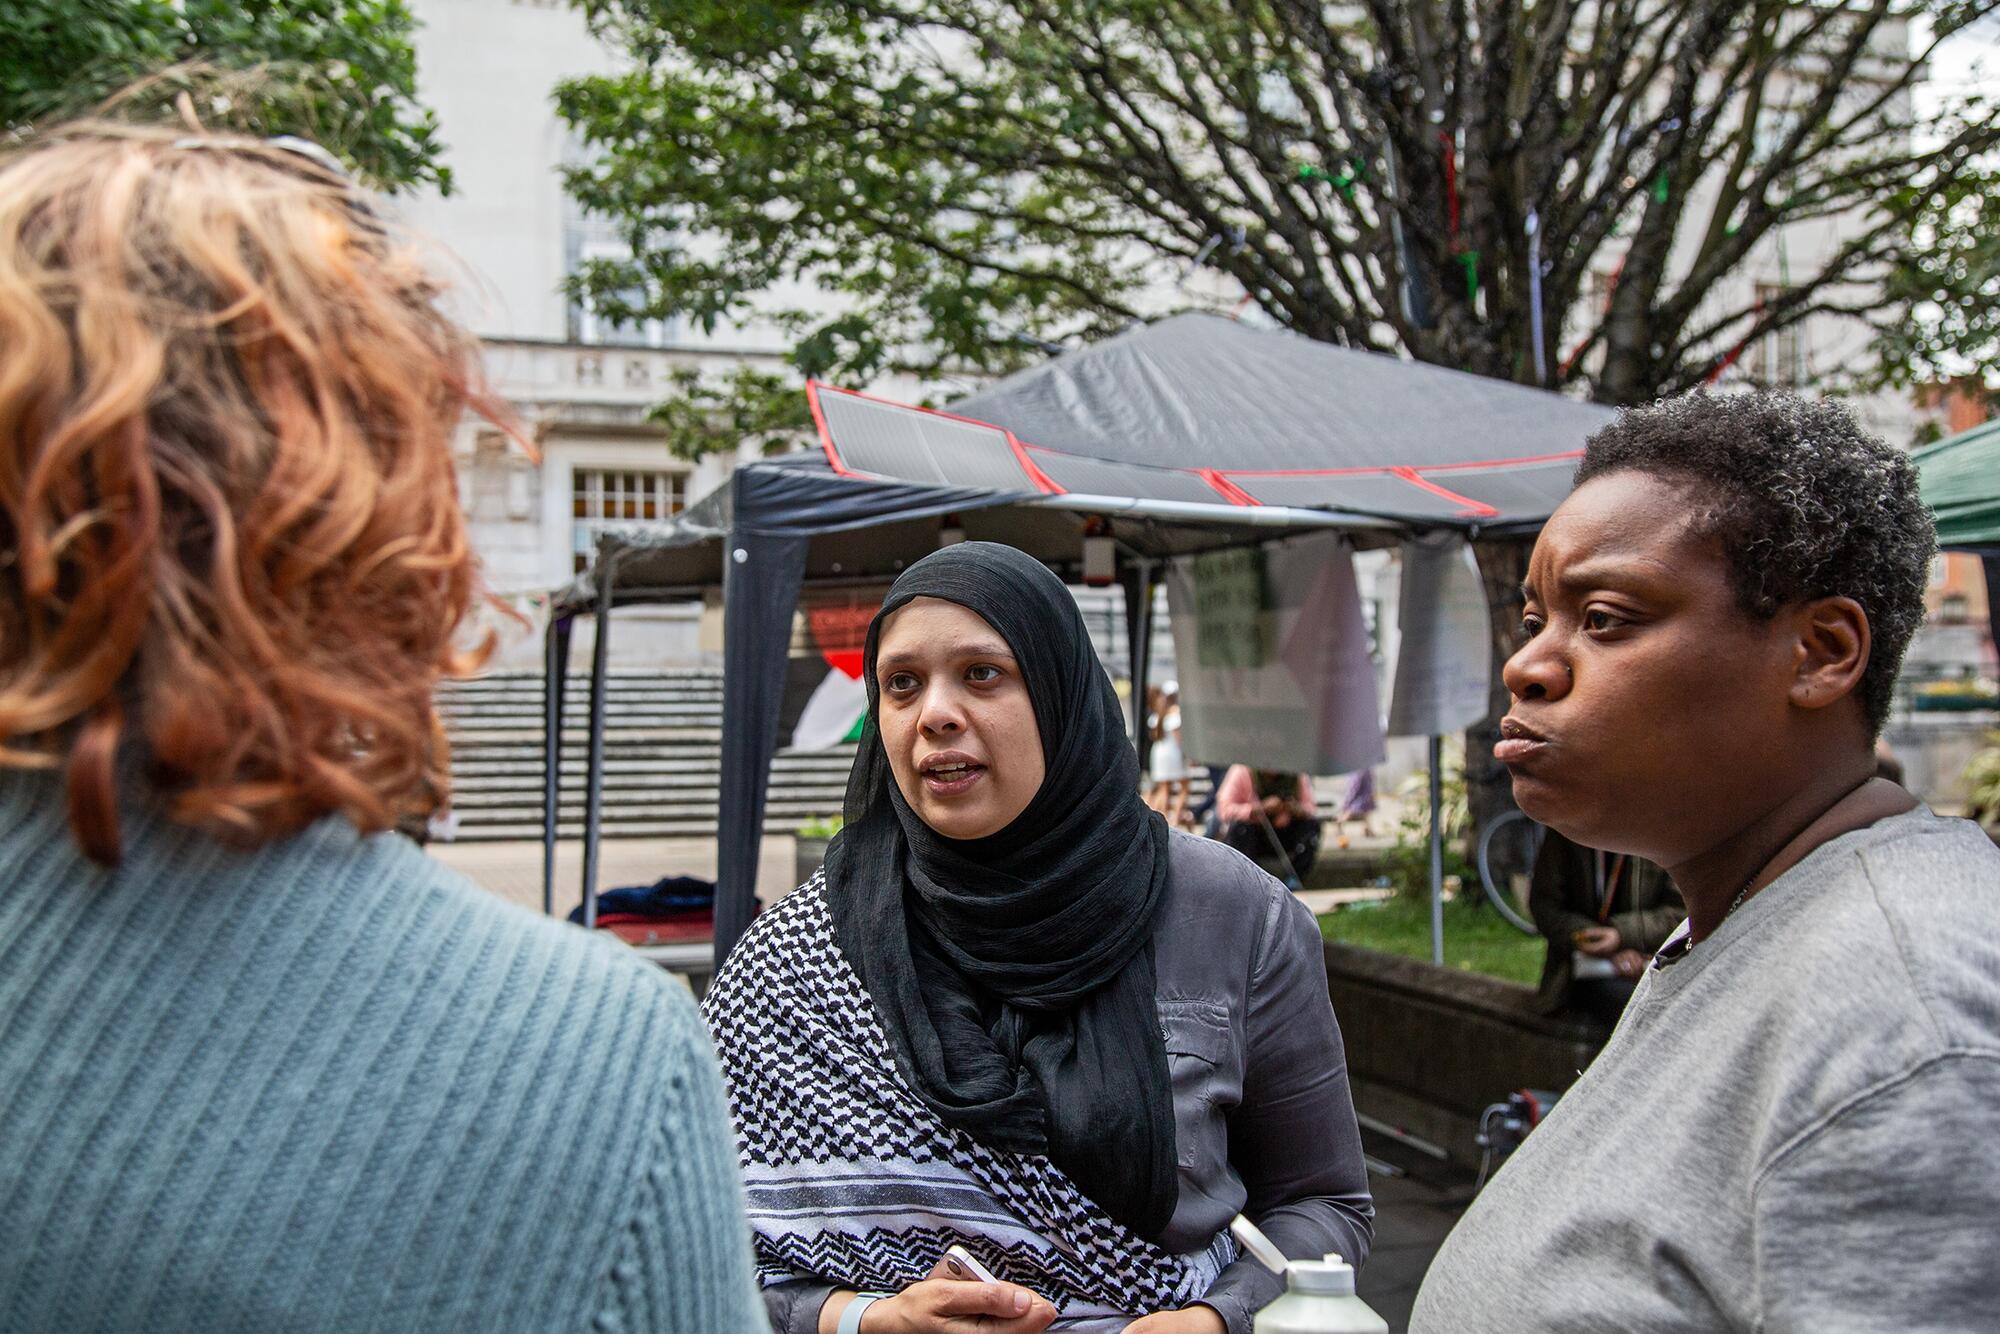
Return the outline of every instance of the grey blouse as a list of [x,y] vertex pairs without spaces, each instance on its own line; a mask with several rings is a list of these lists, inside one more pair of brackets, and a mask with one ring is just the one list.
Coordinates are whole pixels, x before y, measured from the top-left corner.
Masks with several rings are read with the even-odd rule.
[[[1283,886],[1240,854],[1214,841],[1175,834],[1168,896],[1154,940],[1159,1012],[1172,1079],[1179,1172],[1179,1203],[1159,1244],[1175,1253],[1204,1249],[1238,1211],[1249,1215],[1287,1255],[1299,1259],[1336,1251],[1358,1268],[1370,1251],[1373,1211],[1340,1037],[1328,996],[1320,933],[1310,913]],[[1227,1268],[1202,1300],[1220,1313],[1231,1334],[1250,1334],[1253,1313],[1280,1294],[1283,1282],[1246,1255]],[[764,1290],[775,1329],[785,1334],[814,1334],[820,1309],[836,1285],[805,1276]]]

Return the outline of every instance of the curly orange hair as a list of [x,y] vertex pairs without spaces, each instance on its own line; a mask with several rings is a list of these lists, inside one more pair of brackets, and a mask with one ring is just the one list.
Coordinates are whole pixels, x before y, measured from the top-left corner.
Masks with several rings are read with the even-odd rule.
[[480,589],[457,498],[449,441],[467,407],[502,421],[481,387],[476,343],[436,309],[437,286],[412,243],[398,237],[351,184],[287,150],[235,138],[88,125],[55,132],[0,160],[0,768],[63,768],[70,825],[83,852],[106,865],[118,860],[121,769],[141,776],[175,819],[244,846],[263,843],[336,811],[368,831],[431,812],[448,796],[448,750],[432,697],[439,679],[472,671],[492,645],[460,653],[455,638]]

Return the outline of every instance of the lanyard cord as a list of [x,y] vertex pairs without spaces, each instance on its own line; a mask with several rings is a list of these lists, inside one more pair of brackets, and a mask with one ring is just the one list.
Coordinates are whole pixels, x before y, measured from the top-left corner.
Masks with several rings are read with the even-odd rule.
[[[1607,923],[1620,878],[1627,859],[1626,854],[1619,854],[1615,859],[1609,874],[1603,881],[1597,918],[1600,924]],[[1599,850],[1596,854],[1596,865],[1601,873],[1603,853]]]

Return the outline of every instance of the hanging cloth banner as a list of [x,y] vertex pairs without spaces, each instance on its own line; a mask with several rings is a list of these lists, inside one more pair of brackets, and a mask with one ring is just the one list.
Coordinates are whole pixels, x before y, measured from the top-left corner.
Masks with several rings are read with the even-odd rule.
[[1234,764],[1317,775],[1344,773],[1378,764],[1384,756],[1378,689],[1354,574],[1351,547],[1335,534],[1175,560],[1166,580],[1183,716],[1182,742],[1188,758],[1207,764]]
[[1388,732],[1397,736],[1434,736],[1455,732],[1487,716],[1491,686],[1492,654],[1488,607],[1478,567],[1467,542],[1455,533],[1435,533],[1407,542],[1402,549],[1401,587],[1399,603],[1400,646],[1396,663]]
[[802,596],[795,618],[780,714],[779,745],[802,751],[820,751],[857,741],[866,709],[866,693],[861,671],[867,626],[879,608],[887,589],[886,583],[850,589],[810,590]]

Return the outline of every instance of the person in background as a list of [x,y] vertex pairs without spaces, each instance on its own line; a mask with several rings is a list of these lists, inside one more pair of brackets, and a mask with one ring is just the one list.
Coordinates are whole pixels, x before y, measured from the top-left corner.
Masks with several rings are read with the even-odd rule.
[[1167,794],[1165,785],[1156,779],[1152,771],[1151,756],[1163,738],[1165,687],[1160,684],[1151,684],[1145,690],[1145,735],[1148,751],[1146,803],[1149,809],[1164,813]]
[[1286,771],[1257,770],[1245,765],[1235,765],[1226,774],[1216,796],[1217,839],[1265,866],[1288,866],[1296,879],[1303,882],[1316,858],[1322,834],[1310,777]]
[[1921,619],[1935,532],[1909,458],[1863,432],[1840,403],[1755,394],[1694,395],[1623,414],[1588,442],[1573,491],[1540,533],[1526,574],[1523,646],[1503,668],[1513,701],[1496,748],[1522,810],[1580,845],[1646,858],[1668,869],[1690,916],[1651,962],[1606,1047],[1475,1199],[1433,1261],[1409,1322],[1414,1334],[1484,1330],[1991,1331],[2000,1270],[1993,1229],[2000,1203],[2000,852],[1972,822],[1937,817],[1876,772],[1875,750],[1904,650]]
[[1877,776],[1895,784],[1905,785],[1905,773],[1902,761],[1897,757],[1884,738],[1877,738],[1874,750]]
[[1651,957],[1687,917],[1685,908],[1667,873],[1646,859],[1585,848],[1551,830],[1545,833],[1528,891],[1530,913],[1548,944],[1537,1001],[1544,1014],[1565,1010],[1581,1013],[1609,1026],[1616,1022]]
[[1188,823],[1190,830],[1212,838],[1218,834],[1219,826],[1215,813],[1215,805],[1221,789],[1222,782],[1231,766],[1207,764],[1203,766],[1207,779],[1207,789],[1200,799],[1191,806],[1188,815]]
[[1377,797],[1373,767],[1365,767],[1347,775],[1344,781],[1341,801],[1334,818],[1337,847],[1344,849],[1351,844],[1345,828],[1350,821],[1359,821],[1363,837],[1372,836],[1371,817],[1377,806]]
[[1152,784],[1148,805],[1166,817],[1170,827],[1183,828],[1189,824],[1188,807],[1191,779],[1181,739],[1182,719],[1177,683],[1169,681],[1158,687],[1152,718],[1149,770]]
[[481,590],[456,497],[450,445],[466,410],[489,414],[476,344],[443,315],[417,247],[313,145],[87,126],[46,131],[0,157],[0,852],[0,1326],[7,1331],[635,1330],[743,1334],[763,1329],[730,1130],[707,1034],[684,990],[617,946],[503,904],[389,830],[439,809],[449,792],[449,758],[433,692],[480,662],[454,641]]
[[[705,1000],[735,1112],[765,1293],[778,1334],[1034,1334],[1057,1320],[1078,1334],[1245,1334],[1283,1282],[1234,1247],[1226,1226],[1242,1212],[1294,1258],[1337,1251],[1359,1265],[1372,1241],[1372,1203],[1315,921],[1283,887],[1226,847],[1175,832],[1139,799],[1136,749],[1071,594],[1048,569],[1015,548],[967,542],[930,554],[901,573],[868,631],[864,662],[869,707],[839,832],[819,876],[759,918],[732,953]],[[949,1247],[961,1246],[1001,1282],[964,1282],[937,1268]]]

